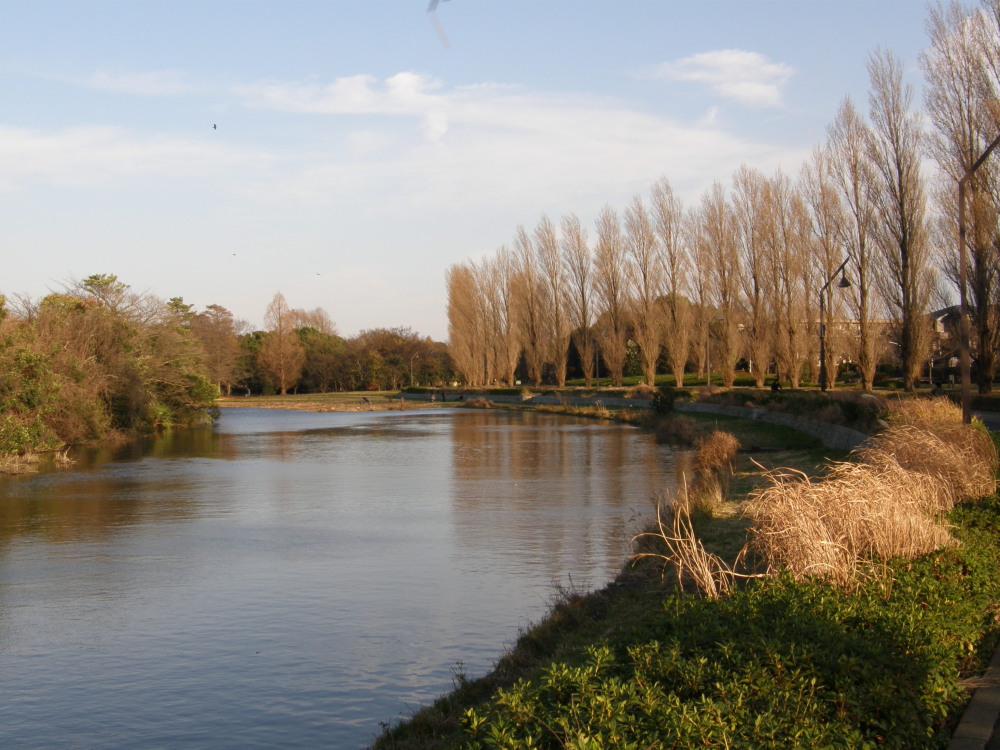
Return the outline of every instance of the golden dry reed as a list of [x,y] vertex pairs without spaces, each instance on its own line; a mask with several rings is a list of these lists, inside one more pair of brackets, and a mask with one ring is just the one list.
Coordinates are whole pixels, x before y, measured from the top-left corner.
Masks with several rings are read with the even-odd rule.
[[940,516],[960,501],[994,493],[997,455],[988,433],[961,423],[961,411],[945,399],[910,399],[891,404],[887,427],[854,454],[855,461],[837,463],[822,477],[814,481],[799,473],[782,470],[767,473],[768,484],[750,494],[746,510],[752,521],[750,547],[762,558],[769,572],[787,570],[797,577],[822,575],[844,586],[879,567],[880,561],[896,556],[915,557],[952,542]]
[[[633,546],[652,543],[662,545],[662,549],[634,553],[630,559],[653,558],[662,561],[664,572],[668,566],[673,568],[678,587],[684,588],[686,582],[690,582],[697,591],[708,598],[717,599],[730,591],[737,576],[732,567],[716,555],[708,552],[697,537],[692,524],[687,503],[671,503],[668,508],[661,501],[657,508],[657,531],[641,533],[632,539]],[[669,520],[664,519],[664,513],[669,514]]]
[[[893,557],[914,557],[953,543],[942,516],[961,500],[978,498],[996,492],[997,453],[989,434],[980,426],[962,424],[960,409],[946,399],[908,399],[890,403],[885,428],[854,453],[852,461],[834,463],[822,477],[814,479],[790,468],[763,472],[767,482],[749,495],[744,510],[752,522],[749,541],[732,568],[704,550],[691,528],[692,491],[685,486],[674,503],[671,523],[665,523],[658,512],[658,531],[636,537],[658,536],[667,550],[641,553],[633,557],[659,557],[673,566],[679,582],[690,581],[704,594],[715,599],[729,590],[738,574],[733,569],[751,552],[760,559],[767,575],[786,570],[796,577],[822,577],[847,588],[862,578],[878,575],[885,561]],[[713,475],[712,467],[731,465],[733,458],[720,440],[709,448],[709,441],[700,446],[695,472]]]

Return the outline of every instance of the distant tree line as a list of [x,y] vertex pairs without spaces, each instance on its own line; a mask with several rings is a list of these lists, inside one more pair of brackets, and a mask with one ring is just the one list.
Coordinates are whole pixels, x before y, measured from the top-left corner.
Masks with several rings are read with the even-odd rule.
[[281,294],[276,295],[265,315],[266,331],[254,331],[219,304],[198,312],[178,296],[166,301],[134,291],[112,274],[95,274],[35,301],[26,297],[0,298],[0,454],[21,454],[104,438],[111,434],[151,431],[161,427],[192,424],[207,418],[221,393],[325,392],[334,390],[395,389],[416,383],[440,385],[454,377],[445,346],[404,328],[364,331],[354,338],[341,339],[324,310],[290,310]]
[[220,384],[228,393],[235,389],[248,393],[322,393],[334,391],[395,390],[412,385],[442,386],[455,378],[446,345],[404,327],[364,330],[352,338],[341,338],[326,311],[319,308],[309,311],[290,308],[282,294],[278,293],[271,301],[264,315],[265,330],[245,333],[237,337],[230,378]]
[[[732,385],[737,362],[748,364],[759,388],[769,372],[797,387],[804,376],[817,381],[820,291],[829,321],[825,346],[827,386],[833,387],[840,362],[851,361],[864,388],[871,390],[879,363],[898,366],[906,390],[913,390],[932,352],[932,329],[927,314],[955,291],[958,282],[957,183],[1000,130],[1000,0],[984,0],[981,8],[970,9],[957,2],[931,7],[928,23],[930,46],[920,57],[926,81],[924,114],[917,112],[898,57],[882,49],[870,54],[867,116],[845,97],[826,135],[794,179],[780,171],[768,175],[743,164],[726,186],[716,181],[696,205],[685,208],[664,176],[622,210],[606,205],[597,218],[592,237],[573,213],[563,217],[558,227],[545,215],[531,232],[519,226],[511,242],[481,261],[453,265],[446,274],[450,347],[453,363],[467,384],[514,383],[520,371],[535,385],[546,378],[562,386],[571,358],[589,386],[600,364],[619,386],[631,351],[648,384],[661,372],[669,372],[680,386],[685,372],[721,371],[725,385]],[[995,376],[1000,333],[1000,230],[1000,157],[984,162],[969,186],[969,298],[979,390],[988,392]],[[842,288],[832,277],[845,258],[850,288]],[[938,165],[933,176],[922,165],[928,154]]]

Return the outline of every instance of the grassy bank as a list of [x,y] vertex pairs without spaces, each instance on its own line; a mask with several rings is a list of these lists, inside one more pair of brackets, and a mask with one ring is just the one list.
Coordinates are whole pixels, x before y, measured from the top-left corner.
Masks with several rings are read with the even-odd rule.
[[[594,593],[562,592],[547,618],[525,633],[486,678],[472,680],[456,675],[456,690],[378,739],[375,748],[468,748],[835,747],[946,747],[969,693],[961,681],[981,669],[1000,636],[1000,574],[995,563],[1000,551],[1000,500],[994,495],[953,505],[939,494],[933,518],[949,536],[944,544],[925,554],[865,557],[859,551],[845,578],[794,569],[736,582],[730,593],[715,599],[678,589],[671,561],[653,556],[628,564],[614,584]],[[730,501],[693,520],[696,537],[731,566],[747,537],[748,519],[740,503]],[[772,459],[789,450],[808,464],[817,449],[808,445],[774,445]],[[744,573],[761,574],[770,566],[766,548],[760,546]],[[797,492],[820,484],[797,481]],[[902,503],[909,503],[910,485],[903,485]],[[817,527],[832,521],[819,517]]]

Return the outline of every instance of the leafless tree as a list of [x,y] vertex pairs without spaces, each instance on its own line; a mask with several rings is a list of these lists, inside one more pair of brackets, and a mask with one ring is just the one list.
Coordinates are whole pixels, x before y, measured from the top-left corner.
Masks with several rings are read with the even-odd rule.
[[478,282],[476,269],[471,263],[451,265],[446,274],[446,283],[448,302],[449,351],[455,368],[469,386],[481,386],[487,383],[487,361],[485,335],[485,315],[486,305]]
[[836,325],[834,321],[842,320],[844,304],[847,300],[836,279],[830,282],[824,292],[821,288],[845,260],[843,245],[846,227],[846,215],[834,180],[832,159],[829,146],[814,148],[811,161],[804,165],[800,182],[801,191],[809,211],[810,219],[809,226],[813,231],[812,244],[814,257],[806,260],[811,266],[819,270],[819,282],[809,296],[810,306],[819,301],[812,294],[824,294],[825,321],[826,325],[825,347],[826,359],[825,368],[827,379],[824,387],[831,390],[835,385],[839,363],[848,346],[848,335],[843,325]]
[[528,379],[536,386],[541,383],[546,352],[545,339],[546,318],[548,314],[546,304],[547,300],[542,275],[538,265],[531,238],[523,226],[519,226],[515,234],[514,243],[514,252],[517,263],[516,283],[517,299],[517,308],[520,314],[519,327],[522,338],[521,342],[527,370]]
[[879,321],[883,307],[875,281],[880,263],[874,240],[876,217],[876,173],[870,157],[869,143],[873,137],[870,129],[848,97],[841,104],[834,122],[828,129],[832,174],[846,209],[847,216],[843,228],[843,241],[852,261],[852,287],[848,295],[853,306],[858,332],[855,354],[864,390],[871,392],[878,363],[882,353],[884,338]]
[[[957,182],[966,175],[986,148],[1000,133],[997,105],[1000,88],[994,61],[1000,57],[1000,34],[996,25],[990,26],[989,15],[952,2],[947,5],[931,6],[928,25],[931,47],[920,57],[926,80],[925,97],[926,110],[936,130],[929,139],[931,152],[947,178],[937,193],[939,211],[944,220],[940,243],[942,264],[956,287],[959,282],[957,244]],[[997,251],[1000,241],[997,233],[1000,168],[994,156],[982,163],[967,184],[967,215],[966,252],[971,259],[968,276],[968,305],[973,331],[977,381],[981,393],[990,392],[997,368],[997,350],[1000,345],[1000,260]],[[1000,3],[985,3],[988,10],[1000,10]]]
[[296,329],[305,328],[311,328],[322,333],[329,335],[337,335],[337,329],[329,315],[322,307],[317,307],[311,310],[293,309],[291,313],[293,325]]
[[548,313],[546,323],[547,360],[552,364],[558,387],[565,387],[568,353],[571,331],[566,307],[567,287],[568,282],[562,262],[555,225],[544,215],[536,227],[534,235],[538,262],[544,282],[544,287],[547,298],[543,306]]
[[915,390],[922,365],[926,360],[930,342],[929,327],[925,318],[931,285],[930,253],[926,215],[926,198],[920,168],[924,140],[919,118],[911,109],[913,95],[911,87],[903,82],[902,62],[893,53],[879,50],[870,57],[868,67],[871,80],[869,99],[873,137],[870,142],[870,153],[877,177],[875,197],[878,214],[876,243],[884,261],[884,275],[879,277],[883,293],[894,312],[905,390]]
[[481,269],[480,282],[486,307],[486,338],[490,352],[489,360],[492,364],[489,369],[509,386],[515,385],[515,372],[521,353],[520,335],[518,329],[518,317],[515,307],[517,302],[514,287],[516,260],[507,246],[501,246],[492,260],[484,262]]
[[806,283],[808,246],[803,240],[809,236],[810,231],[806,225],[808,219],[801,197],[793,188],[788,177],[780,171],[766,182],[770,217],[767,226],[766,245],[772,271],[771,275],[776,311],[776,327],[775,350],[780,375],[788,378],[792,387],[797,388],[800,384],[802,369],[808,349],[806,321],[808,317]]
[[263,340],[258,356],[258,365],[262,371],[273,380],[281,395],[286,395],[289,388],[294,387],[300,377],[305,355],[303,346],[295,332],[293,315],[283,295],[278,291],[265,311],[264,322],[269,334]]
[[773,357],[776,319],[774,307],[775,295],[765,239],[770,235],[767,223],[771,217],[768,208],[767,179],[758,171],[742,165],[734,175],[734,208],[739,238],[740,282],[747,313],[747,323],[745,331],[746,346],[756,387],[762,388],[767,370]]
[[717,318],[712,321],[713,334],[718,348],[718,360],[724,386],[732,387],[735,374],[735,366],[740,356],[739,337],[740,312],[739,299],[739,259],[737,229],[735,217],[721,184],[716,182],[708,192],[703,196],[697,231],[700,257],[707,261],[712,299],[717,309]]
[[653,184],[651,192],[651,208],[656,236],[664,268],[664,292],[662,319],[662,340],[677,388],[683,386],[684,373],[692,344],[692,309],[690,299],[690,261],[683,222],[683,207],[680,199],[675,196],[665,176]]
[[591,387],[593,374],[593,362],[595,354],[592,328],[594,311],[593,290],[593,264],[586,231],[581,225],[577,216],[571,214],[564,217],[562,221],[561,244],[563,263],[568,276],[567,295],[567,306],[573,331],[572,336],[573,342],[579,355],[586,386]]
[[596,225],[597,240],[594,263],[596,297],[599,302],[600,310],[597,323],[601,353],[615,385],[621,387],[629,328],[628,312],[629,303],[625,245],[622,237],[620,220],[616,210],[606,205],[599,214]]
[[625,239],[627,254],[627,268],[631,290],[633,331],[632,338],[638,345],[645,384],[654,386],[662,336],[661,310],[664,291],[664,263],[651,218],[641,198],[636,195],[625,212]]

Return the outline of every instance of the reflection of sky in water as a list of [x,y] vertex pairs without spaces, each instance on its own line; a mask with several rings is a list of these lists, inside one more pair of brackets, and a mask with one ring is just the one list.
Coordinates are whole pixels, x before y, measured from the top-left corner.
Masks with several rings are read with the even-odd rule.
[[177,433],[141,446],[91,452],[69,470],[0,480],[0,745],[4,747],[117,747],[195,745],[218,747],[356,747],[366,744],[382,722],[432,699],[451,685],[451,668],[459,662],[481,675],[524,626],[543,615],[555,584],[600,585],[618,570],[639,517],[652,514],[651,495],[673,481],[672,454],[635,429],[545,415],[464,410],[393,413],[313,413],[253,410],[227,410],[214,429]]

